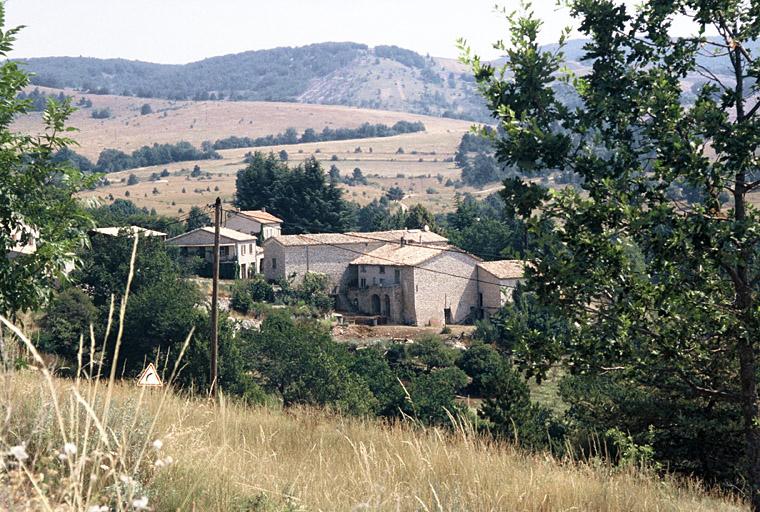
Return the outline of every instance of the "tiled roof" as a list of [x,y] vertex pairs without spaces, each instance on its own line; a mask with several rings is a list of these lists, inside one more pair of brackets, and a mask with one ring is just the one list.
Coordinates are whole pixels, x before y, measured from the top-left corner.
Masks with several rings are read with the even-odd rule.
[[387,244],[354,259],[351,264],[370,265],[405,266],[416,266],[442,253],[447,248],[443,247],[439,248],[423,247],[412,245],[405,245]]
[[[208,226],[205,227],[201,227],[168,240],[167,239],[167,244],[183,246],[182,239],[187,238],[199,232],[201,232],[207,235],[205,241],[201,243],[192,243],[188,245],[202,246],[213,245],[214,227]],[[244,233],[224,227],[220,227],[220,238],[225,238],[237,242],[246,242],[256,240],[256,236]]]
[[244,216],[249,217],[262,223],[282,223],[283,221],[279,218],[265,211],[261,210],[249,210],[243,211],[236,212]]
[[118,236],[125,230],[133,235],[138,233],[144,236],[166,236],[166,233],[148,229],[137,226],[127,226],[123,227],[111,227],[95,228],[91,231],[108,236]]
[[518,279],[523,278],[526,262],[521,260],[498,260],[478,263],[479,266],[499,279]]
[[363,238],[368,238],[390,242],[399,242],[402,238],[415,243],[429,244],[430,243],[446,243],[448,239],[431,231],[415,229],[403,230],[395,230],[371,232],[348,232],[347,235]]
[[402,239],[415,243],[445,243],[447,239],[433,232],[421,230],[392,230],[391,231],[363,232],[331,233],[306,234],[302,235],[284,235],[272,237],[268,240],[274,240],[285,246],[322,245],[335,245],[380,242],[395,242],[400,244]]

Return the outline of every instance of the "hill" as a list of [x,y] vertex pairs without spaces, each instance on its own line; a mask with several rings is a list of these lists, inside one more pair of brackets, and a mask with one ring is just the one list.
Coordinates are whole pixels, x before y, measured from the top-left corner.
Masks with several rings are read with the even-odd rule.
[[[10,456],[4,468],[9,485],[0,488],[0,508],[14,510],[106,510],[90,508],[92,503],[108,503],[112,510],[145,510],[144,504],[157,512],[180,510],[229,511],[329,510],[342,511],[373,510],[411,511],[416,510],[512,510],[535,511],[564,510],[644,511],[657,510],[701,512],[714,510],[737,511],[747,509],[736,500],[706,493],[692,482],[676,482],[630,469],[615,469],[604,464],[561,462],[546,455],[534,455],[476,435],[466,426],[455,430],[425,429],[402,423],[386,424],[371,420],[346,418],[315,409],[250,407],[222,400],[220,405],[203,399],[139,388],[129,381],[115,383],[112,396],[106,383],[53,379],[49,386],[37,371],[5,372],[0,377],[4,391],[0,405],[10,412],[0,440],[14,454],[27,455],[26,472],[36,476],[42,499]],[[100,413],[104,401],[111,404],[107,423]],[[77,464],[86,455],[93,464]]]
[[86,92],[178,100],[237,100],[296,102],[342,105],[483,120],[487,115],[467,69],[454,61],[424,57],[412,51],[393,46],[379,46],[372,48],[357,43],[322,43],[293,48],[287,47],[220,56],[182,65],[169,65],[119,59],[99,59],[80,57],[56,57],[21,59],[27,69],[37,75],[32,79],[35,85],[59,88],[72,88]]
[[[410,114],[396,111],[386,111],[341,106],[274,102],[229,101],[186,101],[140,98],[82,93],[71,89],[64,90],[39,87],[40,94],[57,96],[62,93],[71,97],[78,109],[69,120],[69,125],[78,128],[71,136],[80,146],[74,150],[95,161],[105,147],[130,152],[144,145],[187,141],[198,147],[205,141],[213,141],[233,136],[254,138],[278,134],[292,127],[300,133],[309,127],[319,132],[324,128],[356,128],[365,123],[392,125],[399,121],[423,122],[426,130],[418,135],[434,136],[444,133],[464,133],[472,123],[466,121]],[[13,128],[24,133],[38,133],[43,127],[41,112],[33,112],[14,121]],[[92,117],[101,111],[108,111],[107,118]],[[150,113],[144,114],[140,111],[144,105],[150,105]],[[455,135],[449,149],[453,149],[458,141]]]

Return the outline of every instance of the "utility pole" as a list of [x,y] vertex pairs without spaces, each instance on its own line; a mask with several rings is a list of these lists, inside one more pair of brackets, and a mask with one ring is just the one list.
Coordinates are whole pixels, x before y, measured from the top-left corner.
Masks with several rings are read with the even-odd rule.
[[212,290],[211,313],[211,331],[212,335],[211,342],[210,373],[210,393],[212,397],[216,397],[218,385],[218,296],[219,274],[220,244],[221,204],[221,199],[217,196],[214,207],[214,246],[212,274]]

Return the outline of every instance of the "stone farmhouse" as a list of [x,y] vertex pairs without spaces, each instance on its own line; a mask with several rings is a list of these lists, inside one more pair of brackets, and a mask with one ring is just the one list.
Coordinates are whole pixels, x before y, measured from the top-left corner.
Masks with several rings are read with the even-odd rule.
[[257,235],[261,242],[273,236],[281,236],[281,230],[282,220],[264,210],[249,210],[241,211],[229,212],[224,223],[225,227],[244,233]]
[[446,238],[426,230],[396,230],[392,231],[361,233],[289,235],[272,237],[264,243],[263,272],[268,280],[292,278],[297,282],[308,272],[322,273],[329,277],[338,310],[378,317],[383,322],[413,325],[439,325],[460,323],[489,316],[511,298],[511,291],[522,276],[522,263],[510,260],[483,262],[477,257],[449,244]]
[[[220,266],[231,266],[236,270],[229,273],[228,277],[248,277],[260,272],[258,262],[257,239],[256,235],[248,234],[224,227],[220,227]],[[196,255],[202,258],[209,263],[213,260],[215,231],[213,227],[208,226],[195,229],[166,241],[167,245],[179,247],[181,255],[185,257]]]

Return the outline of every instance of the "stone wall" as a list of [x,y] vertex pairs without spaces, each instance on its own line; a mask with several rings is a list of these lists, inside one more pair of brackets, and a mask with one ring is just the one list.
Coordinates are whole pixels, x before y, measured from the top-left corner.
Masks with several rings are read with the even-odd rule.
[[449,308],[451,317],[449,323],[462,323],[478,311],[477,259],[470,255],[453,251],[445,251],[414,269],[413,273],[415,321],[416,325],[442,325],[446,324],[445,311]]

